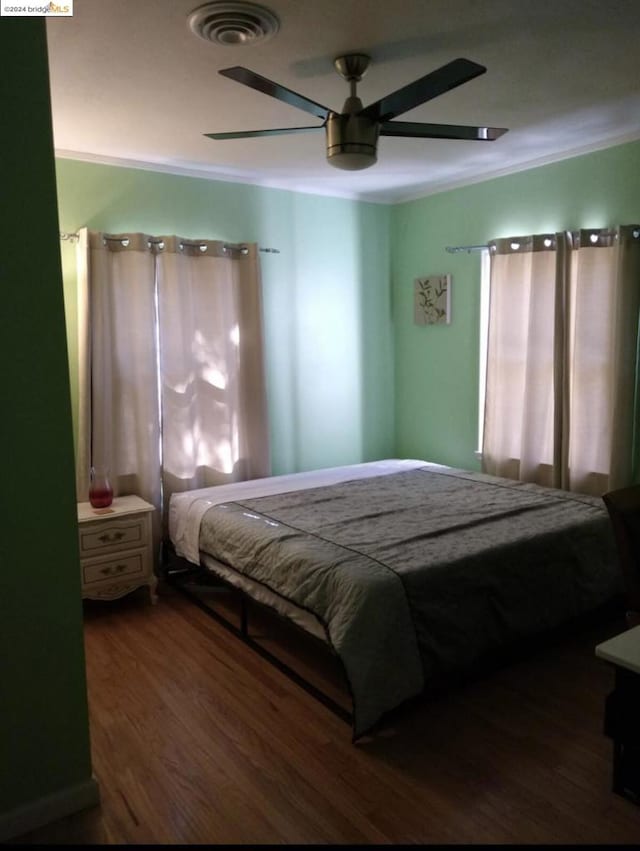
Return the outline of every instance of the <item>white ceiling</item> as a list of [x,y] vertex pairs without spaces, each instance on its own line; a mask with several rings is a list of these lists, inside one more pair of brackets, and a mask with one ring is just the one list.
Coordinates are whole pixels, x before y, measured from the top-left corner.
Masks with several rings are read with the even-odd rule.
[[[74,0],[74,17],[47,19],[55,147],[58,155],[208,177],[384,202],[407,199],[640,137],[640,2],[636,0],[304,0],[266,0],[262,3],[280,18],[280,31],[270,40],[256,45],[219,46],[195,37],[186,22],[199,0]],[[425,140],[390,137],[380,139],[377,165],[359,172],[340,171],[326,164],[323,133],[212,142],[203,133],[301,126],[316,122],[306,113],[219,75],[217,70],[239,64],[340,112],[349,88],[333,69],[333,58],[347,52],[368,52],[373,63],[357,90],[365,106],[460,56],[487,66],[487,73],[401,116],[397,120],[507,127],[510,131],[495,142]]]

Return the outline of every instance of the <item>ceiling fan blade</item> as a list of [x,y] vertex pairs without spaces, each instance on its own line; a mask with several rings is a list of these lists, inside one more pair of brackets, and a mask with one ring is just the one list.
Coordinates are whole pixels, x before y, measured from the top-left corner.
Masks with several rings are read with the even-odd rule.
[[469,60],[463,58],[459,58],[373,103],[358,114],[375,120],[386,121],[393,118],[486,72],[485,67]]
[[324,129],[324,125],[289,128],[270,129],[250,131],[243,131],[203,134],[209,138],[216,140],[238,139],[297,133],[313,132]]
[[439,124],[400,122],[383,122],[380,128],[380,136],[394,136],[420,138],[433,138],[467,140],[477,140],[492,141],[497,139],[509,130],[502,128]]
[[220,74],[277,99],[287,104],[303,110],[325,121],[330,111],[330,109],[307,98],[241,66],[235,66],[218,71]]

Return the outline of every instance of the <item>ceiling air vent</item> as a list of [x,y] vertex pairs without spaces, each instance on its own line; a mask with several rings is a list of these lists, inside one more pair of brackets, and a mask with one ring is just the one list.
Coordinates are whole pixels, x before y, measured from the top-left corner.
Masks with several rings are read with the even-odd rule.
[[196,35],[205,40],[224,46],[237,45],[250,45],[266,41],[278,32],[279,20],[271,11],[259,5],[241,0],[217,0],[198,7],[190,13],[188,20],[189,26]]

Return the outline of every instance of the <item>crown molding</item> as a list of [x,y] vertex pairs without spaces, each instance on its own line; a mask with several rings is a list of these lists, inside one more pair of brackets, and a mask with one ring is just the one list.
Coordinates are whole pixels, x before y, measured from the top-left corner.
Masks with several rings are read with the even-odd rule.
[[369,200],[356,193],[328,190],[301,182],[293,186],[291,181],[268,179],[240,172],[230,172],[200,168],[124,158],[56,148],[54,152],[57,159],[69,159],[85,162],[173,175],[189,177],[217,182],[226,182],[275,189],[304,194],[333,197],[356,201]]
[[606,139],[573,148],[560,152],[529,160],[499,169],[488,171],[483,174],[454,181],[446,181],[420,191],[398,197],[390,203],[399,204],[419,200],[426,197],[485,182],[498,178],[537,168],[621,145],[640,140],[640,129],[612,139]]
[[291,181],[267,179],[245,173],[214,170],[124,158],[56,148],[54,155],[58,158],[195,178],[205,180],[235,183],[317,196],[333,197],[348,200],[385,205],[396,205],[415,201],[435,195],[548,165],[565,160],[640,140],[640,129],[614,138],[603,139],[555,153],[479,174],[441,182],[430,185],[417,185],[410,191],[389,189],[364,191],[360,193],[336,191],[333,187],[328,189],[302,182],[295,184]]

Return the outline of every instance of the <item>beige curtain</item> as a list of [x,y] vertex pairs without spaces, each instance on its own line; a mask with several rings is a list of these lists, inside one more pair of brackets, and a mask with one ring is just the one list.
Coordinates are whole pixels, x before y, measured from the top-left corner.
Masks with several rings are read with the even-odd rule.
[[497,240],[491,243],[491,284],[483,460],[483,470],[492,474],[592,494],[627,485],[633,480],[636,370],[640,300],[640,227],[627,226],[612,230],[593,230]]
[[[109,466],[116,495],[136,493],[160,509],[165,508],[172,492],[270,474],[259,277],[256,246],[243,246],[242,251],[228,249],[223,243],[133,234],[109,235],[90,231],[85,243],[89,310],[86,362],[91,364],[90,380],[81,382],[80,403],[86,439],[78,442],[78,480],[84,482],[89,464]],[[159,543],[163,510],[155,514],[155,539]]]
[[[155,259],[144,234],[108,235],[96,232],[89,232],[89,294],[91,342],[91,464],[109,467],[115,495],[136,494],[159,508],[161,499],[160,434],[155,317]],[[160,521],[157,512],[154,516],[154,538],[159,542]]]
[[78,502],[88,501],[89,487],[89,472],[91,464],[91,385],[90,381],[91,371],[90,359],[91,355],[89,304],[89,233],[85,227],[79,230],[76,246],[77,286],[77,349],[78,371],[78,404],[77,437],[75,449],[76,475],[76,493]]
[[261,294],[256,245],[249,245],[231,254],[222,243],[205,241],[190,242],[168,237],[158,255],[159,341],[162,406],[162,461],[165,503],[172,492],[267,476],[270,471],[263,351]]

